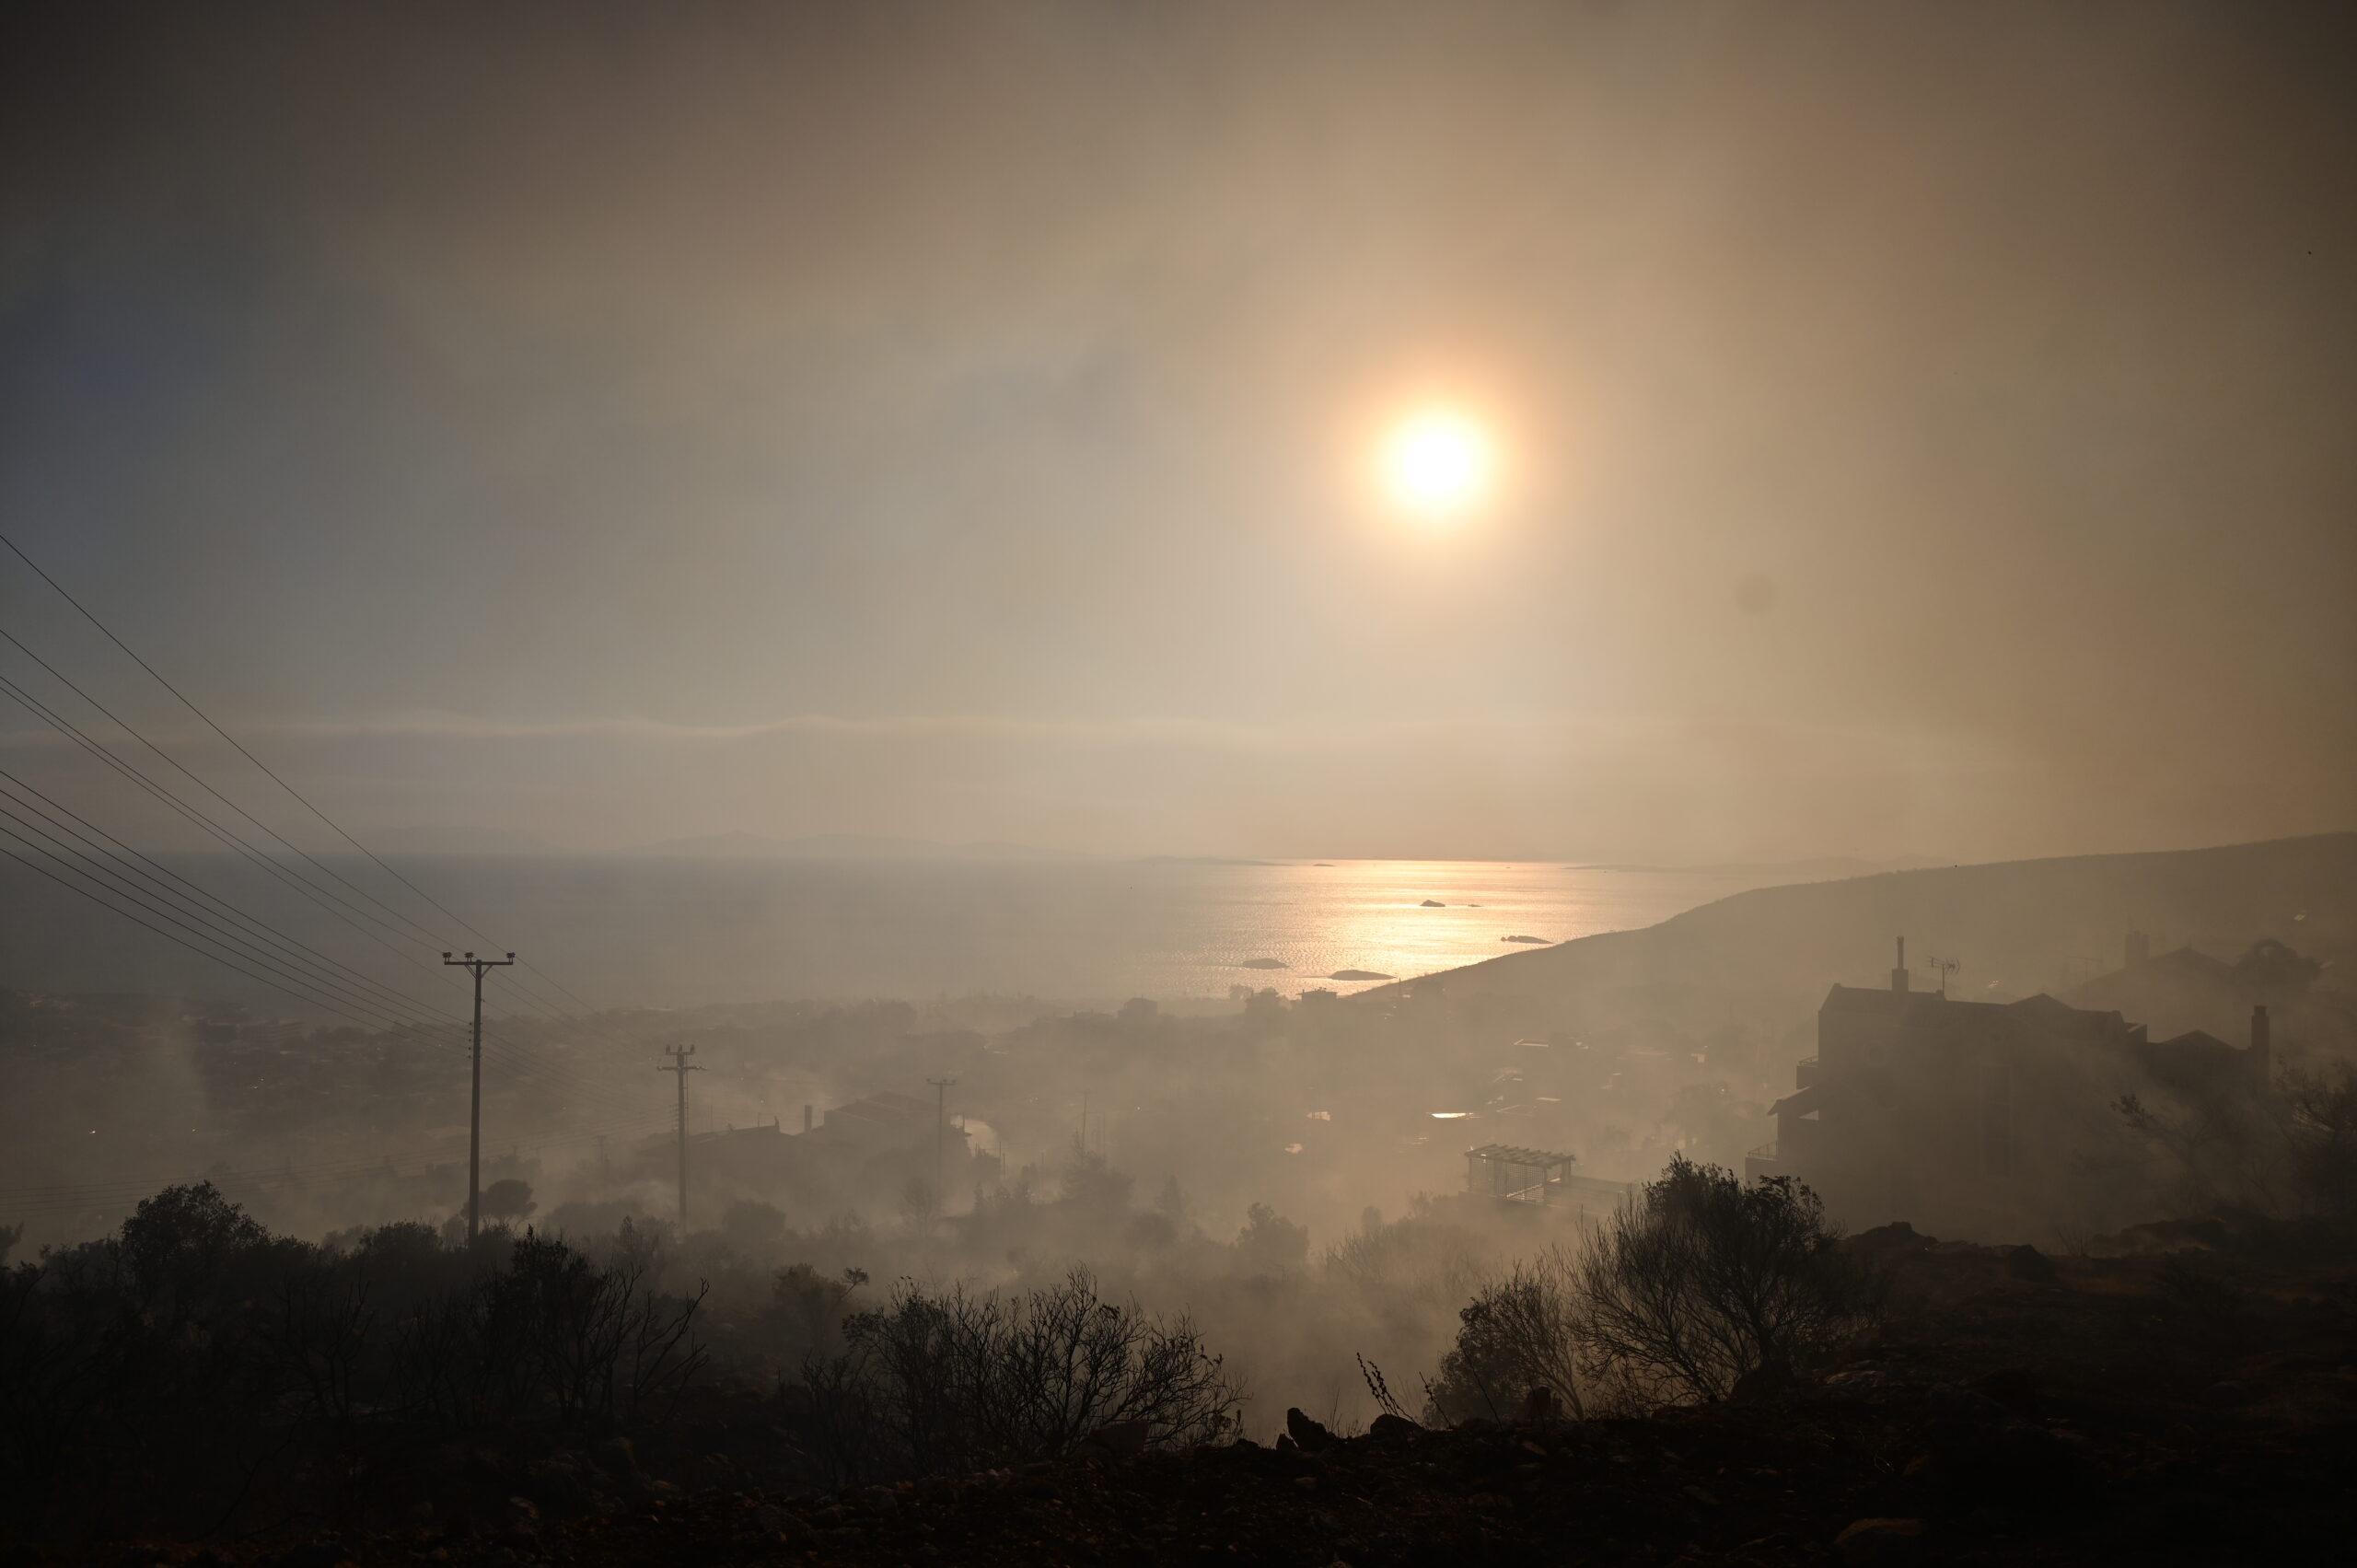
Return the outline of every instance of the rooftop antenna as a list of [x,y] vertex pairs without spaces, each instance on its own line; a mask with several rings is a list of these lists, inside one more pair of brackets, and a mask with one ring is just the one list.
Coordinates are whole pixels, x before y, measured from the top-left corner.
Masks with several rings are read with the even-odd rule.
[[1938,977],[1939,994],[1945,996],[1948,991],[1950,979],[1961,967],[1959,961],[1952,958],[1927,957],[1925,960],[1925,968]]

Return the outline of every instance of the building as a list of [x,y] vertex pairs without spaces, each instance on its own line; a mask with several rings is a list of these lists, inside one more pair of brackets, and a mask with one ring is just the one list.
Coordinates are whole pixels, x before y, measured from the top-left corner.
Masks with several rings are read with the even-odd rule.
[[2061,1194],[2085,1190],[2123,1156],[2117,1101],[2124,1092],[2245,1092],[2267,1081],[2272,1062],[2266,1008],[2254,1009],[2247,1050],[2196,1030],[2156,1042],[2118,1011],[2073,1007],[2042,993],[2009,1003],[1968,1001],[1910,989],[1902,937],[1887,989],[1832,986],[1818,1012],[1817,1053],[1796,1065],[1794,1092],[1771,1105],[1777,1138],[1748,1157],[1748,1176],[1790,1176],[1817,1191],[1835,1218],[1853,1227],[1904,1218],[1934,1234],[2017,1238],[2052,1222]]
[[1583,1214],[1608,1211],[1628,1202],[1635,1190],[1633,1185],[1582,1176],[1575,1171],[1576,1158],[1570,1153],[1493,1144],[1467,1150],[1466,1191],[1510,1202],[1564,1206]]

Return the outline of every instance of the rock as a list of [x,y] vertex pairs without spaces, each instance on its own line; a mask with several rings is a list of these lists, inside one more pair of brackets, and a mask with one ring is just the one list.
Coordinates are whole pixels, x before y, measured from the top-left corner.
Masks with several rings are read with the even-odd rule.
[[1841,1531],[1834,1541],[1835,1551],[1845,1564],[1874,1564],[1906,1562],[1919,1553],[1923,1527],[1920,1518],[1869,1517],[1856,1520]]
[[1935,1244],[1936,1239],[1920,1235],[1907,1221],[1898,1221],[1864,1231],[1847,1238],[1842,1246],[1852,1252],[1877,1259],[1925,1251]]
[[1416,1423],[1403,1416],[1386,1412],[1377,1415],[1369,1425],[1368,1437],[1387,1441],[1406,1439],[1420,1434],[1423,1429]]
[[1730,1391],[1734,1400],[1746,1402],[1757,1400],[1789,1389],[1796,1380],[1789,1366],[1782,1362],[1771,1362],[1754,1368],[1742,1376]]
[[1305,1452],[1316,1452],[1333,1446],[1335,1439],[1329,1430],[1306,1414],[1297,1407],[1288,1409],[1286,1415],[1287,1434],[1295,1444]]
[[1446,907],[1442,901],[1427,899],[1422,901],[1420,907],[1426,908],[1442,908]]
[[267,1559],[270,1568],[332,1568],[350,1560],[350,1555],[340,1542],[331,1537],[315,1541],[295,1545]]
[[2005,1270],[2011,1278],[2030,1283],[2045,1283],[2054,1282],[2058,1272],[2052,1261],[2032,1245],[2019,1245],[2007,1249]]
[[539,1459],[527,1465],[527,1484],[528,1494],[546,1513],[557,1517],[577,1517],[596,1511],[597,1499],[575,1466],[554,1459]]
[[514,1550],[528,1552],[535,1548],[540,1531],[540,1512],[528,1498],[518,1495],[508,1498],[505,1512],[500,1521],[496,1535],[503,1543]]
[[1144,1452],[1151,1434],[1151,1423],[1144,1420],[1130,1420],[1103,1425],[1096,1429],[1086,1440],[1088,1446],[1114,1457],[1133,1457]]
[[2063,1441],[2048,1428],[2009,1417],[2000,1424],[1957,1423],[1931,1434],[1939,1461],[1935,1472],[1953,1486],[1982,1496],[2002,1495],[2014,1504],[2047,1505],[2066,1501],[2094,1481],[2086,1444]]
[[1887,1389],[1890,1380],[1886,1373],[1873,1368],[1859,1368],[1834,1374],[1824,1379],[1823,1387],[1827,1392],[1846,1398],[1864,1399],[1879,1395]]
[[1983,1376],[1975,1385],[1980,1391],[2017,1411],[2033,1411],[2040,1402],[2044,1383],[2043,1376],[2036,1368],[2016,1366],[1998,1369]]
[[2003,1404],[1985,1394],[1943,1383],[1932,1388],[1927,1397],[1927,1405],[1933,1414],[1949,1421],[1981,1426],[2003,1423],[2012,1419],[2012,1412]]

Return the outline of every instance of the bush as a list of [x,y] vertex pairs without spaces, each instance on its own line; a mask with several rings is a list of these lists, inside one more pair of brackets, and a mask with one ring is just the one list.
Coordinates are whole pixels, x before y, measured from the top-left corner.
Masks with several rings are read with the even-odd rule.
[[824,1478],[835,1483],[969,1470],[1068,1455],[1105,1426],[1141,1423],[1144,1446],[1185,1446],[1215,1440],[1233,1431],[1241,1393],[1185,1318],[1163,1320],[1099,1298],[1092,1275],[1075,1269],[1062,1283],[1018,1297],[969,1295],[961,1286],[936,1295],[904,1280],[883,1308],[853,1314],[842,1326],[848,1351],[834,1357],[813,1356],[784,1394],[807,1451]]
[[1841,1249],[1815,1193],[1787,1178],[1761,1178],[1747,1188],[1730,1170],[1678,1160],[1644,1190],[1641,1204],[1619,1212],[1592,1240],[1578,1264],[1578,1333],[1585,1370],[1643,1402],[1723,1400],[1753,1376],[1784,1376],[1816,1363],[1878,1315],[1882,1295],[1878,1276]]
[[1530,1261],[1516,1262],[1504,1276],[1485,1282],[1459,1314],[1460,1328],[1454,1344],[1443,1358],[1438,1376],[1426,1386],[1426,1422],[1448,1425],[1471,1418],[1511,1419],[1521,1410],[1530,1388],[1542,1385],[1554,1390],[1574,1418],[1588,1413],[1579,1365],[1582,1341],[1576,1259],[1558,1249]]
[[1310,1243],[1307,1228],[1286,1219],[1267,1203],[1256,1202],[1248,1206],[1247,1224],[1239,1232],[1234,1245],[1239,1266],[1245,1272],[1257,1275],[1275,1275],[1299,1272],[1306,1265]]
[[348,1236],[323,1249],[271,1235],[208,1184],[169,1188],[143,1202],[115,1237],[82,1245],[0,1274],[0,1518],[30,1539],[64,1539],[100,1523],[122,1532],[210,1533],[295,1506],[333,1513],[387,1472],[388,1457],[465,1431],[540,1429],[600,1432],[629,1426],[677,1394],[703,1364],[691,1332],[701,1297],[666,1298],[642,1288],[643,1267],[601,1267],[553,1240],[489,1232],[470,1249],[442,1247],[432,1226],[406,1223]]

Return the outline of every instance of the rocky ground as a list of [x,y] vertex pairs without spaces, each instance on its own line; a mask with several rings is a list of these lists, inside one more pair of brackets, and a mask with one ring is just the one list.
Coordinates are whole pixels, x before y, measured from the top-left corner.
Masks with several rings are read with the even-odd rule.
[[2183,1256],[2049,1260],[2029,1250],[1939,1245],[1895,1226],[1857,1240],[1889,1262],[1897,1285],[1889,1329],[1829,1374],[1744,1402],[1631,1421],[1530,1423],[1430,1432],[1392,1419],[1347,1440],[1236,1444],[1186,1453],[1095,1458],[842,1494],[785,1494],[736,1483],[687,1491],[645,1478],[623,1445],[505,1471],[486,1454],[473,1509],[411,1530],[113,1554],[125,1562],[224,1560],[302,1568],[412,1562],[989,1564],[1194,1562],[1387,1565],[1472,1562],[1636,1563],[2246,1562],[2347,1561],[2357,1528],[2351,1481],[2357,1446],[2357,1272]]

